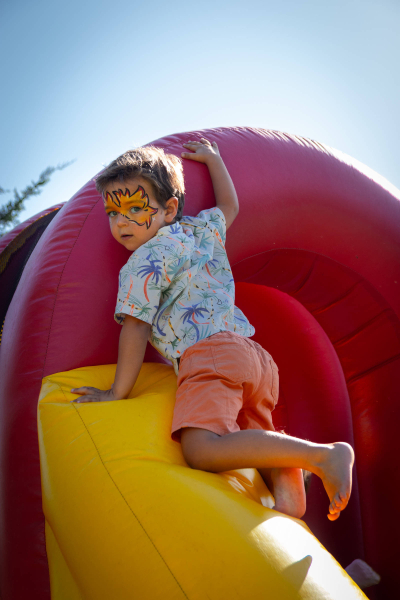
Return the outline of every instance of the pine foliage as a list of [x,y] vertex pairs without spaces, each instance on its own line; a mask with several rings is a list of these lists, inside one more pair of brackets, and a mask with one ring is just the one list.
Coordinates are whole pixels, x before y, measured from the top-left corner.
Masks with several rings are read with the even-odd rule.
[[[24,205],[24,201],[32,196],[38,195],[42,192],[43,188],[50,180],[53,173],[58,170],[62,170],[74,162],[73,160],[56,166],[49,166],[41,173],[37,181],[33,181],[25,189],[19,192],[15,188],[13,191],[13,198],[0,207],[0,236],[2,236],[10,226],[15,226],[18,222],[18,216],[25,207]],[[0,194],[10,193],[10,191],[0,187]]]

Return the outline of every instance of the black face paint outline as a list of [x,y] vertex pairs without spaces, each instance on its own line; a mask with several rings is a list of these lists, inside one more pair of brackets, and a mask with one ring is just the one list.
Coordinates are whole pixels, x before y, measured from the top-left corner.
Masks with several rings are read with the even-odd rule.
[[[131,204],[134,206],[136,201],[143,212],[149,213],[143,221],[139,222],[125,214],[121,213],[126,219],[140,226],[146,225],[147,229],[149,229],[152,223],[154,215],[157,214],[159,209],[152,207],[149,203],[149,197],[142,186],[140,184],[132,195],[127,187],[124,194],[122,190],[123,189],[113,190],[111,195],[108,191],[103,195],[103,200],[106,212],[108,215],[112,212],[112,208],[108,208],[112,202],[117,208],[121,208],[121,197],[133,199],[137,195],[140,197]],[[130,202],[127,199],[126,202]],[[115,198],[114,200],[113,194]]]

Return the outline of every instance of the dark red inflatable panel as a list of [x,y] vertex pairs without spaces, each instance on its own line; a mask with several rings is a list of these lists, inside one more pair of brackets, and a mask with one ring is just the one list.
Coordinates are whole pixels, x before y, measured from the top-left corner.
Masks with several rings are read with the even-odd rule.
[[[60,204],[43,211],[19,225],[9,232],[0,238],[0,287],[1,291],[0,300],[0,321],[2,330],[5,317],[16,288],[27,261],[41,236],[43,232],[62,206],[64,204]],[[1,332],[0,334],[0,344],[1,342]]]
[[[257,327],[255,339],[267,347],[281,368],[281,400],[274,419],[289,433],[318,441],[349,440],[356,448],[355,490],[349,508],[334,525],[326,519],[326,501],[317,481],[312,484],[306,518],[312,530],[343,564],[361,555],[383,576],[377,598],[396,597],[397,567],[393,550],[400,534],[394,503],[399,491],[395,448],[400,348],[399,313],[400,199],[349,159],[317,143],[276,132],[243,128],[225,128],[170,136],[154,143],[180,155],[182,141],[203,136],[216,140],[237,188],[241,210],[228,235],[228,250],[237,284],[237,301]],[[25,268],[6,317],[0,354],[1,432],[1,600],[44,600],[50,597],[42,510],[36,416],[37,402],[42,376],[87,365],[116,363],[119,327],[113,320],[118,272],[130,254],[111,237],[101,200],[91,181],[60,210],[40,239]],[[185,161],[187,192],[186,214],[194,214],[214,203],[211,183],[205,166]]]
[[[282,429],[292,435],[317,442],[340,439],[354,446],[351,407],[343,370],[334,348],[324,330],[306,308],[291,296],[273,288],[254,284],[238,283],[236,289],[237,305],[243,309],[256,328],[256,333],[253,339],[267,348],[279,366],[280,380],[280,395],[278,405],[273,414],[274,424],[278,431]],[[356,557],[364,557],[364,553],[356,465],[352,497],[348,506],[333,529],[332,524],[325,516],[327,511],[326,494],[319,479],[314,477],[308,494],[305,521],[324,546],[346,567]]]
[[64,203],[60,203],[44,210],[31,217],[22,223],[19,224],[10,231],[3,235],[0,239],[0,253],[2,253],[7,246],[25,230],[34,223],[53,212],[56,212],[61,209]]

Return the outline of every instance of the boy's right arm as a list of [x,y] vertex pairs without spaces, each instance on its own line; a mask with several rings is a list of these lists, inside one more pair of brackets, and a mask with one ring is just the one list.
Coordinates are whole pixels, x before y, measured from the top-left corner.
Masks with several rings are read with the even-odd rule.
[[228,229],[236,217],[239,211],[238,199],[234,185],[229,173],[219,153],[218,147],[215,141],[211,142],[202,137],[200,141],[190,141],[182,145],[193,152],[182,152],[182,158],[193,160],[207,165],[208,167],[213,186],[216,202],[216,206],[224,213],[226,224],[226,229]]
[[133,387],[135,383],[142,365],[147,343],[149,336],[151,325],[141,320],[126,314],[119,340],[119,345],[118,360],[114,384],[112,389],[117,399],[121,399],[126,398]]
[[74,393],[83,394],[80,398],[73,401],[78,403],[117,400],[126,398],[133,387],[135,383],[142,365],[151,325],[126,314],[120,335],[119,344],[118,360],[114,384],[112,386],[110,390],[101,390],[91,387],[83,387],[70,390]]

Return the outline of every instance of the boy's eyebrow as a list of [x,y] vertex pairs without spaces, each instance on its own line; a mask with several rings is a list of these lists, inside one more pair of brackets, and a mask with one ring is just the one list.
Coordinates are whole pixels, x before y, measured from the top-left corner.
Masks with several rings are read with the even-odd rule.
[[132,204],[139,203],[143,204],[145,203],[143,199],[130,199],[125,201],[126,204]]
[[[109,203],[105,203],[104,209],[105,207],[106,212],[110,212],[118,210],[121,210],[122,207],[113,202],[113,206],[112,204],[111,207]],[[143,204],[145,204],[143,200],[130,200],[123,204],[129,205],[127,206],[134,205],[138,205],[144,208]]]
[[[138,205],[143,206],[145,203],[143,199],[132,199],[134,200],[129,200],[123,201],[124,205]],[[104,203],[107,210],[107,206],[108,204],[108,208],[112,208],[112,209],[117,208],[122,208],[122,205],[118,206],[114,200],[112,206],[113,207],[110,206],[110,202],[106,202]]]
[[112,190],[112,192],[106,191],[103,195],[104,206],[107,212],[111,212],[115,207],[121,210],[121,201],[125,207],[135,206],[144,209],[148,208],[154,210],[154,207],[150,206],[147,191],[139,184],[137,188],[133,194],[130,189],[125,186],[125,194],[121,188],[117,190]]
[[104,204],[113,204],[117,206],[119,206],[116,200],[117,199],[118,201],[118,197],[117,196],[115,200],[111,193],[107,191],[103,193],[103,200]]

